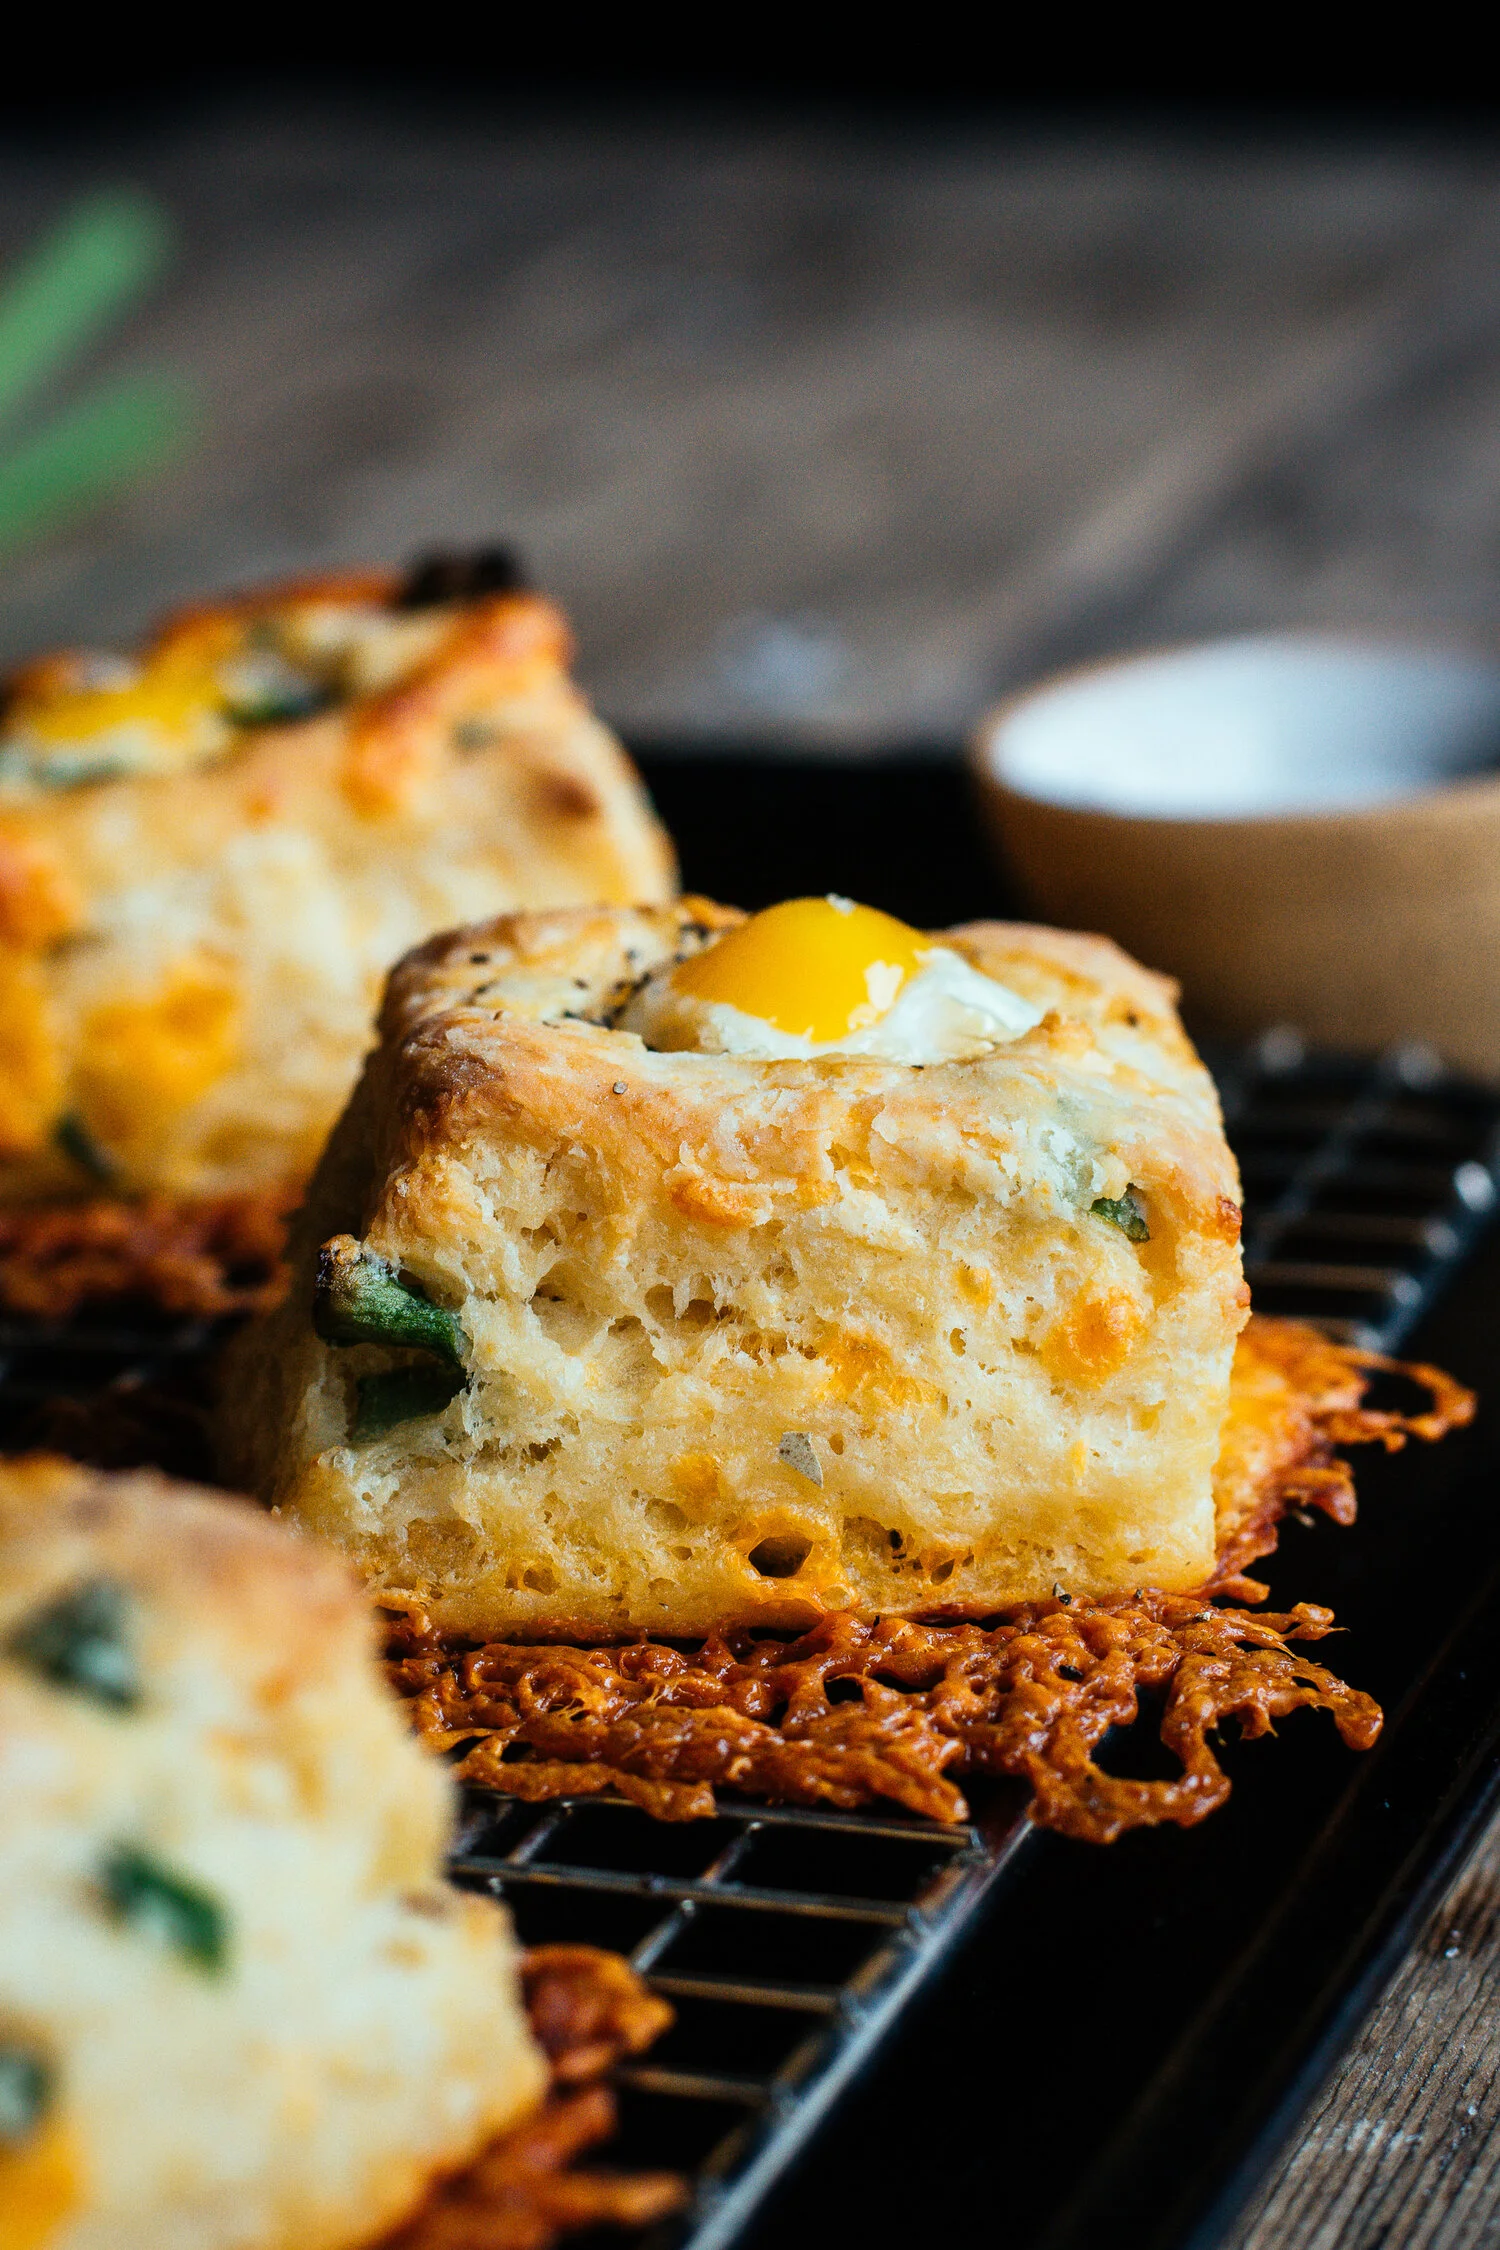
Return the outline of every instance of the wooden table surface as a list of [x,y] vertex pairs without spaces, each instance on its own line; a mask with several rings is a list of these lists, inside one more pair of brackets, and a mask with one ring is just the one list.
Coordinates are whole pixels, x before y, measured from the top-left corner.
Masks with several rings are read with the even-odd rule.
[[[1493,635],[1500,559],[1500,147],[1426,136],[1261,138],[1097,123],[773,119],[494,111],[265,97],[160,114],[73,140],[0,148],[0,257],[8,256],[83,186],[130,182],[158,193],[182,230],[175,273],[98,364],[190,370],[205,398],[205,435],[175,470],[0,570],[0,659],[55,640],[129,635],[161,605],[229,580],[502,535],[516,542],[578,622],[584,678],[608,716],[641,740],[818,742],[854,756],[885,744],[951,746],[993,695],[1052,666],[1133,643],[1263,625],[1326,623]],[[1234,2240],[1236,2250],[1473,2245],[1500,2235],[1500,1824],[1426,1930]]]

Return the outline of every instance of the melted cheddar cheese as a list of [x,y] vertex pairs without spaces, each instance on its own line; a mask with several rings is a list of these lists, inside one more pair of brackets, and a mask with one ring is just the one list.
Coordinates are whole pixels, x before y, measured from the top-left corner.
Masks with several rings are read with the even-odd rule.
[[0,947],[0,1053],[5,1061],[0,1073],[0,1155],[25,1156],[45,1144],[63,1101],[63,1072],[53,1027],[44,970],[34,956]]
[[163,990],[148,999],[116,1002],[95,1009],[85,1022],[75,1081],[78,1110],[89,1133],[107,1150],[131,1151],[157,1131],[163,1118],[177,1114],[201,1097],[228,1072],[238,1054],[240,1005],[236,987],[227,971],[215,963],[188,961],[181,966]]
[[45,2125],[20,2147],[0,2148],[0,2241],[7,2250],[45,2250],[80,2199],[79,2167],[74,2137],[63,2122]]

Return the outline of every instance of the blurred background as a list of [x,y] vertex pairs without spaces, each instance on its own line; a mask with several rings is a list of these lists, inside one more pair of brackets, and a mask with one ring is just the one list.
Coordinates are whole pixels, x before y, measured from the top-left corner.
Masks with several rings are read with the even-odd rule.
[[125,193],[160,219],[161,254],[27,402],[33,423],[108,385],[157,387],[116,475],[76,475],[56,504],[33,488],[0,557],[0,658],[67,639],[129,637],[167,603],[256,576],[499,536],[514,541],[576,620],[585,685],[635,744],[935,752],[955,746],[996,693],[1083,655],[1244,627],[1312,622],[1493,634],[1500,549],[1500,140],[1482,114],[1438,108],[1280,111],[1051,98],[984,104],[950,85],[725,84],[506,77],[477,67],[475,81],[197,78],[115,87],[97,71],[83,101],[10,112],[0,144],[0,260],[12,275],[85,196]]

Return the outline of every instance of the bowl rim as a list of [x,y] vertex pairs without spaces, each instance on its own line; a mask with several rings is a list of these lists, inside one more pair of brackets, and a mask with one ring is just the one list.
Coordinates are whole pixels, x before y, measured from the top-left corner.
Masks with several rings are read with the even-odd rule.
[[1253,643],[1316,644],[1407,653],[1490,658],[1500,674],[1500,639],[1452,627],[1436,638],[1429,628],[1414,625],[1411,630],[1313,625],[1269,629],[1251,628],[1198,638],[1161,642],[1076,661],[1017,687],[983,709],[966,736],[964,762],[979,789],[1061,819],[1164,830],[1325,828],[1348,823],[1378,827],[1410,815],[1415,806],[1427,813],[1482,809],[1500,801],[1500,769],[1433,783],[1363,805],[1321,806],[1224,814],[1165,813],[1060,802],[1016,785],[997,770],[992,747],[996,733],[1022,709],[1066,687],[1108,672],[1129,670],[1209,650],[1241,647]]

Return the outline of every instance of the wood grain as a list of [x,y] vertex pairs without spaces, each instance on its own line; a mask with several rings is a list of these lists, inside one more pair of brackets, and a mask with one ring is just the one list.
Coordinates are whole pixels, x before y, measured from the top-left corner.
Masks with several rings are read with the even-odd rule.
[[[0,153],[0,252],[84,180],[123,176],[154,188],[179,218],[186,246],[178,278],[113,356],[191,368],[210,404],[208,437],[186,466],[3,574],[0,655],[73,635],[125,635],[161,604],[222,580],[499,533],[515,537],[579,621],[585,677],[612,718],[642,734],[773,735],[845,745],[957,737],[994,692],[1044,666],[1149,631],[1271,614],[1283,583],[1298,615],[1328,615],[1354,586],[1361,616],[1436,617],[1473,605],[1472,572],[1444,536],[1443,509],[1481,516],[1500,455],[1493,359],[1500,166],[1486,153],[1153,140],[1130,132],[704,125],[681,119],[450,119],[326,106],[193,113],[139,138],[41,158]],[[1465,407],[1436,451],[1442,486],[1409,462],[1395,502],[1370,493],[1370,467],[1391,457],[1413,390],[1451,390],[1461,360]],[[1392,544],[1396,507],[1438,510],[1431,528]]]
[[1225,2250],[1395,2250],[1472,2250],[1495,2241],[1500,2225],[1500,1825],[1496,1821],[1410,1953],[1337,2074],[1307,2116],[1294,2143],[1226,2242]]

